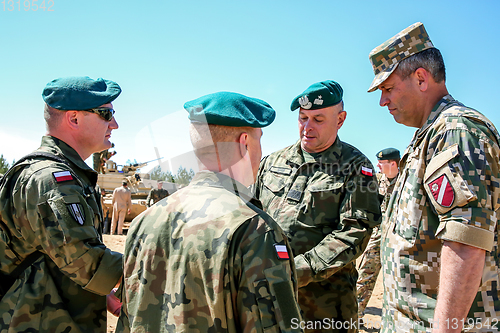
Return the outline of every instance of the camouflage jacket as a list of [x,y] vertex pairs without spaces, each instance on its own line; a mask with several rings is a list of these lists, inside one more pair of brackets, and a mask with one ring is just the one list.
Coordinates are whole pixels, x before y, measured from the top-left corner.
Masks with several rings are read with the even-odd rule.
[[263,204],[264,209],[283,229],[288,237],[293,250],[299,283],[299,303],[307,320],[326,318],[348,319],[357,315],[355,259],[362,254],[370,237],[372,228],[380,224],[381,216],[378,195],[378,185],[370,161],[357,149],[337,138],[332,146],[307,162],[299,142],[265,157],[261,162],[254,191],[256,196]]
[[385,213],[393,191],[397,180],[397,177],[390,179],[384,174],[382,173],[377,173],[377,178],[379,186],[379,194],[383,197],[381,207],[381,213],[383,214]]
[[268,332],[298,332],[291,329],[291,319],[300,317],[300,311],[296,302],[297,288],[291,251],[282,231],[276,223],[258,207],[260,203],[248,196],[248,190],[239,183],[224,175],[207,171],[203,171],[196,174],[190,184],[149,209],[135,219],[128,233],[124,256],[124,290],[122,296],[124,305],[116,331],[147,332]]
[[[499,135],[492,123],[480,113],[462,105],[448,94],[435,106],[423,127],[417,130],[410,144],[403,154],[400,166],[401,171],[382,226],[381,256],[384,278],[383,332],[419,332],[432,331],[429,327],[434,315],[434,310],[438,292],[440,254],[444,240],[462,243],[486,250],[485,264],[480,286],[468,316],[482,323],[484,329],[471,331],[497,332],[500,327],[498,320],[500,316],[500,254],[498,246],[499,229],[497,211],[500,207]],[[496,329],[487,329],[486,324],[493,328],[496,319]]]
[[[169,196],[169,192],[167,190],[163,189],[152,189],[149,193],[146,200],[146,204],[149,208],[151,206],[162,199],[168,196]],[[153,202],[151,205],[151,200],[153,200]]]
[[18,264],[34,251],[39,251],[44,254],[24,271],[0,301],[0,332],[106,332],[106,296],[122,276],[121,254],[112,252],[103,245],[101,233],[102,212],[100,204],[100,191],[95,190],[97,174],[85,164],[76,151],[57,138],[45,136],[38,151],[49,152],[65,159],[67,164],[38,157],[24,162],[20,171],[10,175],[0,194],[1,231],[0,246],[0,271],[10,274]]

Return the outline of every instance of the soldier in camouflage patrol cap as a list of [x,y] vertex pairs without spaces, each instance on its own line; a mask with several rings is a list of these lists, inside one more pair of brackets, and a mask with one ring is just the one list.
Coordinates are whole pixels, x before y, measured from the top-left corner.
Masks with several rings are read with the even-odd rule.
[[[381,268],[380,251],[381,227],[377,226],[373,230],[370,240],[362,256],[358,270],[359,276],[357,282],[358,312],[361,318],[363,315],[366,307],[370,299]],[[394,148],[386,148],[376,154],[378,161],[377,167],[381,170],[376,175],[379,186],[379,193],[381,200],[381,211],[383,216],[385,212],[396,182],[399,169],[398,168],[400,157],[400,151]]]
[[[168,197],[169,193],[167,190],[162,188],[163,187],[163,183],[161,181],[157,183],[158,188],[156,189],[151,189],[146,200],[146,207],[150,207],[159,201],[166,197]],[[151,200],[153,200],[153,202],[151,205]]]
[[274,110],[265,102],[234,93],[221,92],[205,96],[185,104],[191,121],[190,130],[191,140],[202,171],[196,174],[189,185],[177,191],[165,200],[159,202],[133,221],[127,237],[124,258],[124,289],[122,297],[124,305],[116,331],[148,332],[297,332],[301,329],[292,329],[292,319],[300,320],[300,310],[297,304],[297,287],[291,251],[285,236],[279,227],[262,209],[259,201],[252,199],[247,187],[254,182],[261,155],[260,138],[262,134],[261,128],[271,123],[275,116]]
[[[500,207],[500,164],[500,137],[494,125],[481,113],[462,104],[449,95],[445,81],[445,66],[440,52],[432,47],[422,24],[418,22],[375,49],[370,55],[376,76],[379,77],[378,62],[373,61],[373,54],[384,54],[388,63],[397,63],[397,68],[384,78],[373,83],[370,89],[381,89],[380,106],[387,106],[397,123],[418,128],[401,159],[399,176],[382,225],[381,256],[384,281],[384,295],[382,332],[430,332],[433,326],[441,331],[498,332],[500,327],[500,280],[499,276],[500,266],[498,211]],[[407,54],[413,54],[406,58],[398,58],[399,52],[388,52],[391,45],[397,49],[411,39]],[[402,40],[399,44],[392,40]]]
[[[119,282],[122,274],[121,255],[107,249],[102,240],[102,211],[97,183],[97,173],[83,162],[93,153],[111,147],[109,140],[112,130],[119,127],[113,116],[112,102],[122,90],[115,82],[101,79],[95,80],[85,77],[72,77],[54,80],[44,88],[45,113],[47,135],[43,137],[40,148],[6,174],[6,183],[0,188],[0,271],[2,289],[14,275],[19,275],[9,285],[0,303],[0,332],[107,332],[106,296]],[[14,274],[22,267],[20,274]]]
[[339,139],[337,133],[347,116],[343,108],[342,89],[338,83],[332,80],[315,83],[294,99],[291,105],[292,111],[299,107],[299,141],[264,158],[261,163],[255,186],[256,197],[261,200],[265,211],[278,222],[287,235],[294,253],[299,285],[299,304],[303,312],[304,321],[302,325],[309,332],[320,332],[343,331],[335,328],[342,326],[349,332],[357,331],[357,309],[356,286],[357,272],[355,266],[355,259],[361,255],[369,239],[371,230],[380,223],[381,217],[377,184],[371,163],[360,151]]

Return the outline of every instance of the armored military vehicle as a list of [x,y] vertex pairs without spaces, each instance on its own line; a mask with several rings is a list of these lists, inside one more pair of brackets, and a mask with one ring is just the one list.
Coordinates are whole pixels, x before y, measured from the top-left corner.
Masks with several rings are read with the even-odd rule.
[[[98,184],[100,188],[105,190],[106,194],[104,198],[104,204],[109,210],[109,219],[111,222],[112,212],[112,195],[115,188],[122,186],[122,181],[126,180],[131,191],[132,201],[132,206],[131,213],[126,215],[124,229],[128,229],[130,223],[134,218],[147,209],[146,203],[146,199],[149,193],[152,188],[158,188],[157,180],[151,180],[149,173],[138,173],[139,169],[146,166],[150,161],[143,163],[135,163],[122,166],[121,170],[118,170],[116,163],[108,159],[104,168],[104,174],[98,174]],[[163,182],[164,188],[168,190],[170,194],[175,192],[176,188],[175,184]]]

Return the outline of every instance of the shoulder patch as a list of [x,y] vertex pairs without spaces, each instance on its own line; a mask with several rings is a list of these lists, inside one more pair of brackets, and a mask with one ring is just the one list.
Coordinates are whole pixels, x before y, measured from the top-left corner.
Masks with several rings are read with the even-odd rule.
[[74,179],[70,171],[61,171],[57,172],[52,172],[53,176],[58,183],[61,182],[69,181]]
[[81,225],[83,225],[85,221],[85,214],[81,204],[77,203],[69,203],[71,204],[67,204],[67,208],[71,216]]
[[285,175],[290,175],[292,173],[292,169],[290,168],[281,167],[271,166],[269,170],[272,172]]
[[290,258],[286,245],[276,244],[274,244],[275,249],[277,254],[278,259],[283,260],[289,260]]
[[455,195],[454,191],[446,174],[442,174],[441,176],[429,183],[427,185],[431,193],[438,204],[444,207],[451,207],[455,199]]
[[368,176],[373,176],[373,171],[372,169],[368,167],[362,166],[361,171],[362,174]]

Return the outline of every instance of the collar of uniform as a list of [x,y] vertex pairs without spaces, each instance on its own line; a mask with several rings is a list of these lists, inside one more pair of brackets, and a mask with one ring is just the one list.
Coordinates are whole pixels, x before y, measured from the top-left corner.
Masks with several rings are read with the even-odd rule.
[[[329,163],[337,163],[341,156],[342,147],[342,143],[338,136],[337,137],[333,144],[328,148],[322,152],[310,156],[315,157],[315,161],[326,164]],[[291,162],[300,165],[306,162],[303,156],[303,151],[301,145],[300,138],[297,143],[294,145],[292,150],[287,155],[286,153],[284,157]]]
[[251,201],[252,197],[253,197],[249,189],[239,182],[232,178],[224,174],[206,170],[199,172],[194,176],[189,185],[220,187],[225,189],[229,191],[242,198],[245,202]]
[[417,130],[417,135],[415,136],[419,137],[424,133],[426,132],[428,128],[432,125],[441,112],[449,107],[450,104],[459,103],[449,94],[445,96],[434,106],[434,107],[428,117],[426,122],[421,128]]
[[92,169],[85,163],[77,152],[70,146],[63,141],[55,137],[51,136],[43,136],[41,143],[40,150],[49,152],[62,157],[74,164],[75,166],[84,171],[88,174],[89,178],[93,183],[97,183],[97,173]]

